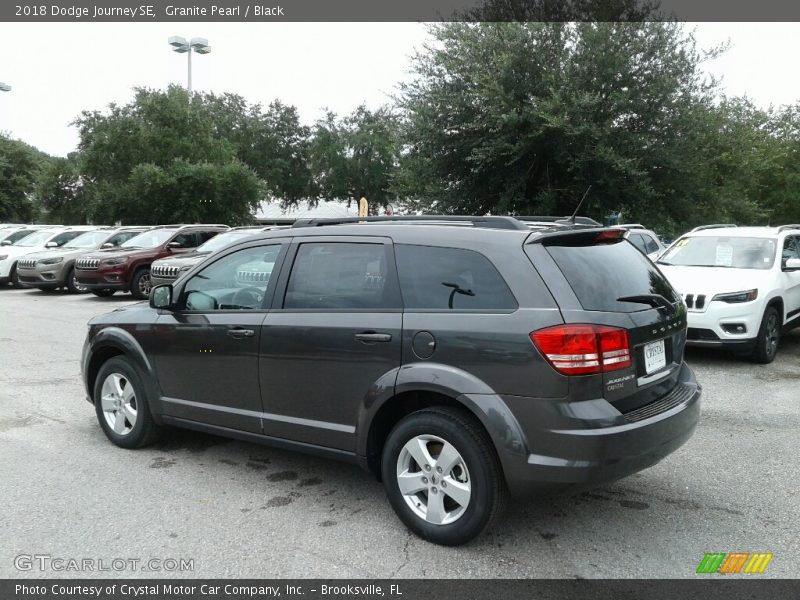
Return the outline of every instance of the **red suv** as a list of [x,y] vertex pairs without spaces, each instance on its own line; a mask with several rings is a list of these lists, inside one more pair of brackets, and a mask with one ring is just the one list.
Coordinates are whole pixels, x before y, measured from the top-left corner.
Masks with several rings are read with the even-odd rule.
[[113,295],[117,291],[130,291],[136,299],[147,299],[150,291],[150,267],[152,262],[163,257],[190,251],[219,233],[231,229],[225,225],[213,225],[195,224],[193,225],[168,225],[154,227],[130,239],[116,248],[96,251],[80,257],[76,260],[75,275],[79,284],[86,287],[97,296],[105,297]]

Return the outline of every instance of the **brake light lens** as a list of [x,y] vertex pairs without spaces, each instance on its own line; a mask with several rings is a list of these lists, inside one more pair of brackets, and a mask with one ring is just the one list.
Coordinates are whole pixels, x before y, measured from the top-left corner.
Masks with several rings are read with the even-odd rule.
[[566,324],[547,328],[530,333],[531,340],[557,372],[567,375],[580,375],[600,373],[628,368],[632,364],[627,330],[614,327],[586,324]]

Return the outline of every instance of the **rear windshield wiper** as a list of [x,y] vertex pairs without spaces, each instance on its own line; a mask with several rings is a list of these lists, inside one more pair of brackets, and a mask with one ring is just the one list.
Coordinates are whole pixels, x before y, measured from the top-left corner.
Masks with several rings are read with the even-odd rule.
[[640,295],[634,295],[617,298],[617,302],[627,302],[645,304],[655,308],[662,308],[671,314],[675,312],[675,307],[663,296],[659,294],[642,294]]

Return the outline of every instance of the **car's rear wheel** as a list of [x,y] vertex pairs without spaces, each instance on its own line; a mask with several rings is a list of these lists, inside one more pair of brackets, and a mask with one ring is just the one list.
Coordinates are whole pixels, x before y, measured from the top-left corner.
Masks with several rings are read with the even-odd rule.
[[131,292],[134,298],[141,300],[149,298],[151,286],[151,276],[149,268],[142,268],[135,273],[131,283]]
[[116,445],[125,448],[138,448],[146,446],[157,440],[162,430],[152,418],[145,394],[143,382],[137,370],[125,357],[115,357],[108,360],[100,369],[95,382],[93,398],[99,423],[109,440]]
[[85,293],[89,291],[87,287],[80,284],[77,280],[74,267],[69,270],[66,276],[65,283],[67,290],[71,293],[76,294],[81,293]]
[[465,411],[442,407],[418,411],[402,419],[389,434],[382,453],[382,477],[389,501],[402,522],[416,534],[429,541],[444,545],[456,545],[466,543],[488,528],[503,511],[507,493],[502,471],[490,439],[479,423]]
[[92,290],[92,292],[95,296],[102,297],[110,297],[114,295],[115,294],[115,290],[111,289],[100,289],[96,290]]
[[776,355],[781,333],[781,318],[778,311],[774,306],[770,306],[765,311],[756,340],[756,345],[753,351],[752,357],[757,363],[767,364],[772,362]]

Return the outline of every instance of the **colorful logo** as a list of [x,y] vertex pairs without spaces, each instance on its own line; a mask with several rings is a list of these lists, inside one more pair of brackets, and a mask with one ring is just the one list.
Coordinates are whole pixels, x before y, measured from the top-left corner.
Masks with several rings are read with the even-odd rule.
[[741,572],[747,574],[763,573],[773,556],[773,553],[760,553],[738,552],[736,553],[706,553],[697,568],[696,573],[701,574],[709,574],[713,573],[726,574],[737,574]]

